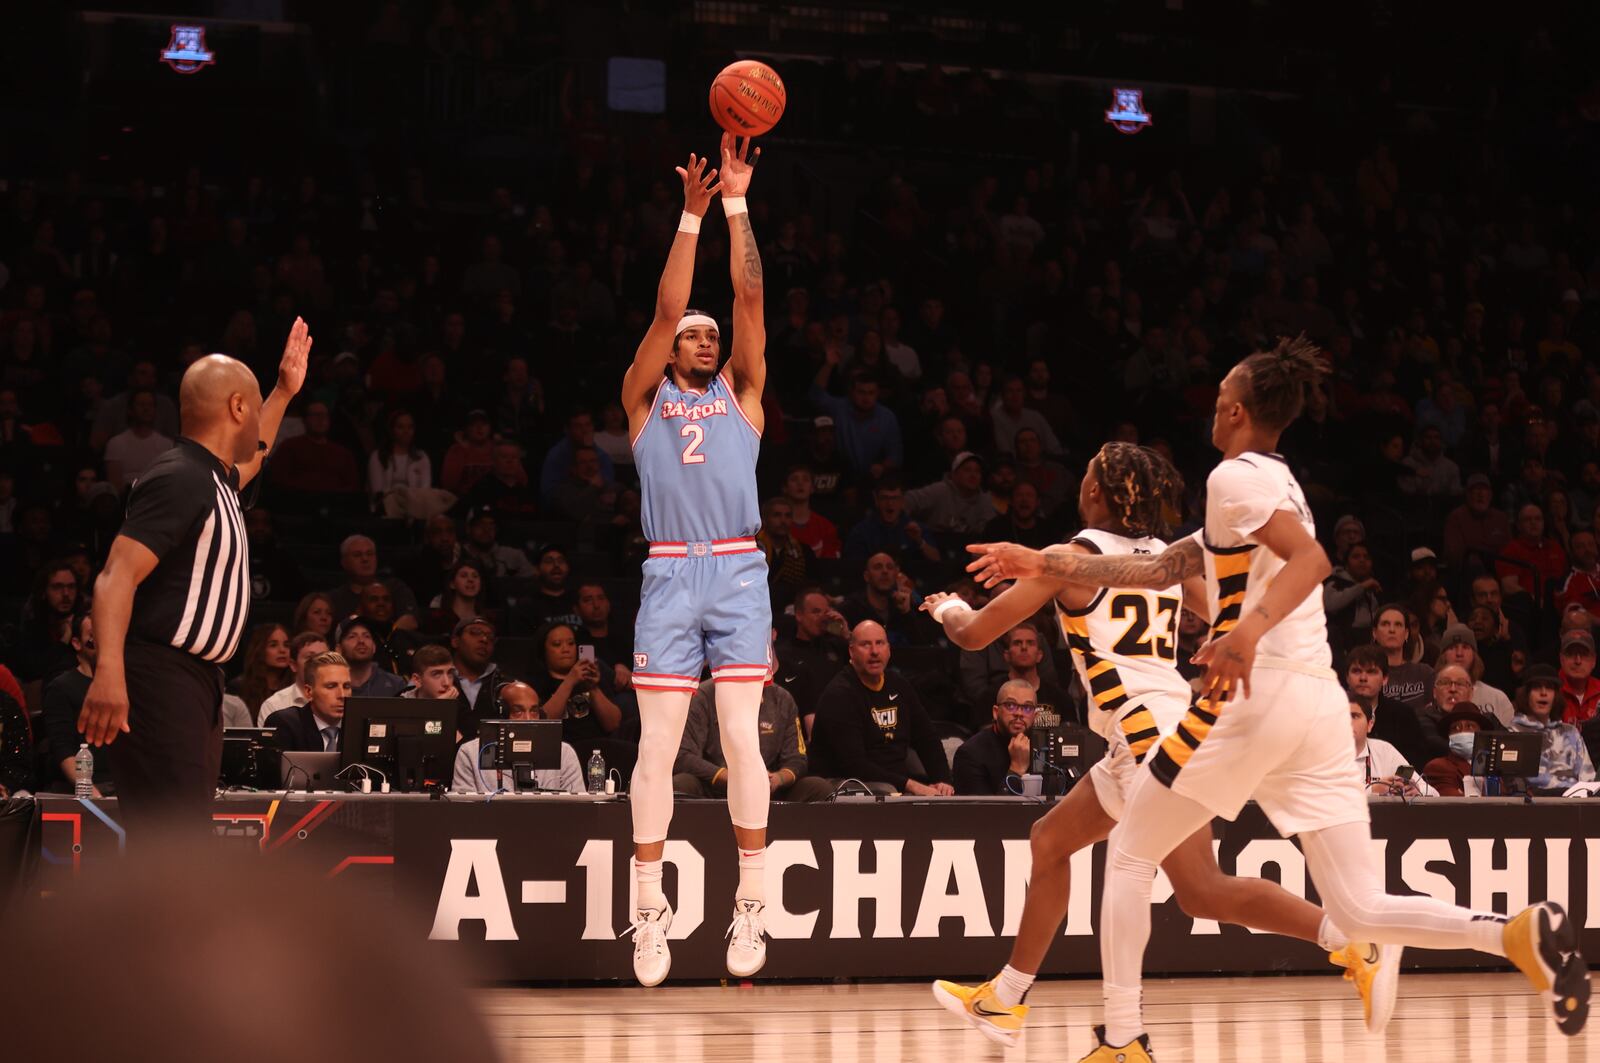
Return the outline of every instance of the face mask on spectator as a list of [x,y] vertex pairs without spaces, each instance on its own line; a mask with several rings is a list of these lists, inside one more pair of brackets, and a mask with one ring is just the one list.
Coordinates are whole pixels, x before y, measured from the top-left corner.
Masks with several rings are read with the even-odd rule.
[[1476,732],[1460,732],[1449,735],[1448,743],[1452,753],[1463,759],[1470,760],[1474,747]]

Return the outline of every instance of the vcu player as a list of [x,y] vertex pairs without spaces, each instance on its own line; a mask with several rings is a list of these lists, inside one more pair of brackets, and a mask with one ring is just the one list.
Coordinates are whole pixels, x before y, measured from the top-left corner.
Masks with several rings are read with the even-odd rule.
[[[941,1004],[1002,1045],[1018,1042],[1028,1010],[1022,1003],[1058,932],[1068,906],[1072,854],[1105,839],[1122,816],[1125,798],[1139,765],[1163,736],[1171,733],[1191,705],[1191,688],[1177,671],[1177,622],[1185,602],[1205,616],[1205,583],[1197,576],[1152,589],[1107,589],[1042,576],[1022,579],[977,612],[949,594],[931,596],[924,604],[944,626],[949,639],[965,649],[978,650],[1052,601],[1084,688],[1090,692],[1090,723],[1109,742],[1108,754],[1088,773],[1092,785],[1074,787],[1031,830],[1032,872],[1019,930],[1007,967],[977,988],[936,980],[932,991]],[[1239,924],[1320,943],[1348,970],[1367,1002],[1368,1028],[1380,1031],[1391,1013],[1398,969],[1369,962],[1370,948],[1351,945],[1321,910],[1267,880],[1225,876],[1216,863],[1209,824],[1201,824],[1162,862],[1182,909],[1192,917]],[[1086,527],[1059,550],[1078,555],[1129,558],[1163,553],[1164,507],[1181,504],[1182,481],[1166,459],[1150,449],[1113,441],[1088,464],[1077,502]]]
[[[761,400],[765,379],[762,265],[744,201],[759,150],[723,135],[721,177],[693,154],[681,175],[686,205],[660,282],[654,319],[624,379],[622,395],[641,484],[643,528],[650,541],[635,635],[634,683],[643,727],[631,789],[637,891],[633,969],[642,985],[657,985],[671,969],[666,936],[672,914],[662,892],[662,857],[672,812],[672,773],[691,699],[705,664],[711,665],[722,745],[727,757],[727,799],[739,853],[739,879],[727,957],[731,975],[754,975],[765,963],[762,881],[770,779],[760,752],[758,717],[769,657],[770,613],[765,560],[754,539],[760,522],[755,470],[763,423]],[[729,223],[734,331],[731,357],[720,371],[721,333],[712,317],[688,308],[699,225],[711,199],[718,191]]]
[[1195,657],[1207,667],[1203,697],[1145,760],[1121,822],[1111,835],[1103,894],[1101,935],[1106,1019],[1099,1046],[1086,1060],[1139,1062],[1150,1058],[1140,1012],[1141,961],[1150,930],[1149,896],[1155,867],[1213,816],[1234,817],[1252,796],[1283,835],[1298,834],[1311,877],[1329,914],[1355,938],[1387,943],[1383,963],[1397,962],[1400,944],[1442,949],[1470,948],[1510,959],[1553,1006],[1556,1024],[1568,1036],[1581,1030],[1588,1014],[1589,980],[1575,930],[1559,904],[1541,901],[1511,918],[1456,907],[1428,897],[1387,895],[1382,864],[1371,846],[1368,805],[1344,735],[1347,700],[1332,671],[1319,586],[1330,570],[1300,487],[1275,447],[1325,369],[1317,349],[1302,339],[1245,357],[1221,382],[1211,438],[1224,459],[1208,477],[1205,528],[1158,555],[1111,557],[997,544],[971,548],[984,556],[970,566],[988,583],[1003,578],[1047,576],[1095,586],[1161,588],[1203,573],[1214,615],[1213,637]]

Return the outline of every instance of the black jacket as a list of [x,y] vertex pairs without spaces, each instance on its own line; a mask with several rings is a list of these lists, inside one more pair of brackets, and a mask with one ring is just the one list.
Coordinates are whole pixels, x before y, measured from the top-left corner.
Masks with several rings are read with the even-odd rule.
[[1002,735],[991,725],[980,730],[965,741],[953,757],[953,784],[958,795],[1013,795],[1022,793],[1021,777],[1010,770],[1009,736]]
[[922,762],[925,774],[918,780],[927,783],[950,782],[950,770],[941,743],[914,688],[899,674],[887,672],[880,690],[869,690],[850,667],[845,668],[820,692],[809,752],[810,774],[831,778],[855,778],[868,782],[884,782],[903,790],[910,777],[908,755],[914,749]]
[[[275,729],[274,742],[278,748],[286,752],[324,752],[324,746],[320,727],[309,705],[281,709],[271,714],[264,723],[265,727]],[[336,746],[336,751],[342,744],[342,728],[340,741]]]

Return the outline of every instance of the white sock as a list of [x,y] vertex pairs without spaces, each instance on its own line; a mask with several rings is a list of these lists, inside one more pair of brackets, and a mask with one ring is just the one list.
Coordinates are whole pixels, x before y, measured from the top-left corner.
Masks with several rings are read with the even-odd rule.
[[994,980],[994,988],[996,999],[1005,1007],[1013,1007],[1022,1003],[1035,980],[1035,975],[1019,971],[1008,964],[1004,967]]
[[1317,943],[1325,952],[1336,952],[1346,947],[1349,943],[1349,938],[1333,921],[1331,917],[1325,914],[1319,926]]
[[666,908],[666,899],[662,890],[663,872],[663,860],[659,859],[651,861],[636,861],[637,900],[636,905],[638,910],[658,910]]
[[740,847],[738,864],[739,870],[739,883],[736,893],[736,900],[752,900],[764,903],[764,864],[765,848],[753,850],[746,850]]

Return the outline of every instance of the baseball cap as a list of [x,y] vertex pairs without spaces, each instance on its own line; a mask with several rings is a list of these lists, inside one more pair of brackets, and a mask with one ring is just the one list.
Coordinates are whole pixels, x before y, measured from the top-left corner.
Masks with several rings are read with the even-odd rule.
[[979,462],[980,466],[983,463],[981,457],[973,451],[962,451],[957,454],[953,460],[950,467],[950,471],[954,472],[958,469],[966,462],[970,460]]
[[833,428],[835,423],[831,416],[821,415],[813,419],[812,424],[814,428]]
[[1448,627],[1444,632],[1440,641],[1440,651],[1447,650],[1457,645],[1465,645],[1470,647],[1476,652],[1477,646],[1475,637],[1470,628],[1463,624],[1455,624]]
[[452,633],[453,637],[458,637],[465,633],[471,626],[482,625],[490,629],[491,634],[495,633],[495,626],[493,622],[483,616],[474,616],[460,620],[455,626]]
[[1487,474],[1480,472],[1470,474],[1466,479],[1465,486],[1468,490],[1480,486],[1492,489],[1492,482]]
[[482,518],[494,518],[495,514],[492,508],[488,506],[477,506],[468,510],[466,518],[466,523],[470,525]]
[[1596,652],[1595,642],[1592,635],[1587,631],[1575,629],[1566,633],[1561,639],[1561,652],[1564,653],[1575,647],[1582,647],[1591,655]]
[[1416,564],[1424,561],[1430,561],[1437,562],[1437,554],[1430,548],[1425,546],[1414,548],[1411,553],[1410,558],[1412,564]]
[[353,615],[347,617],[339,622],[335,629],[334,636],[334,644],[342,642],[349,632],[358,627],[366,628],[369,634],[375,636],[379,628],[375,621],[361,615]]
[[469,411],[466,416],[467,423],[481,420],[484,421],[491,421],[492,419],[489,413],[485,410],[481,408],[476,408]]

